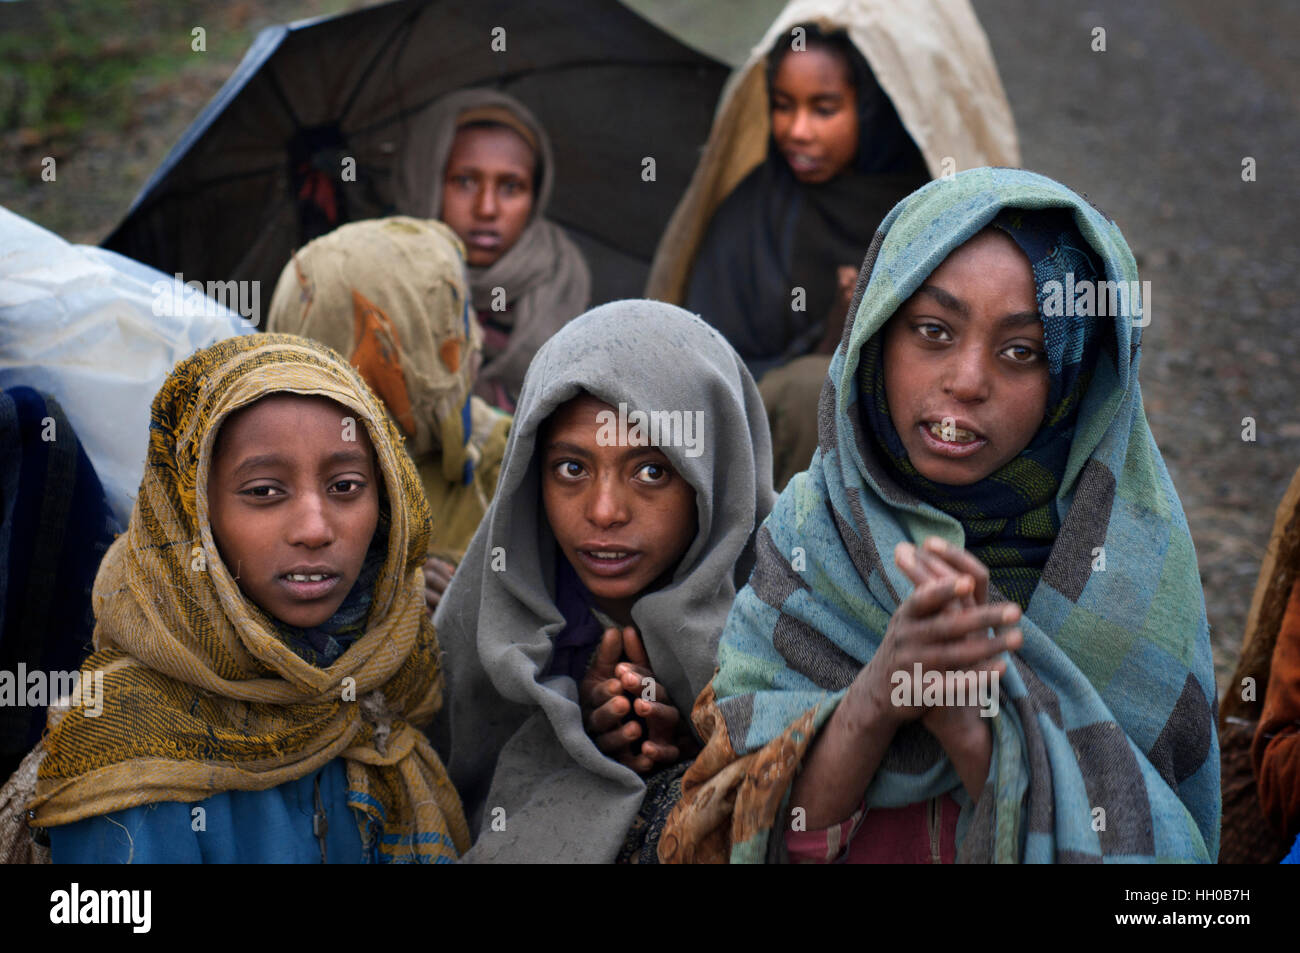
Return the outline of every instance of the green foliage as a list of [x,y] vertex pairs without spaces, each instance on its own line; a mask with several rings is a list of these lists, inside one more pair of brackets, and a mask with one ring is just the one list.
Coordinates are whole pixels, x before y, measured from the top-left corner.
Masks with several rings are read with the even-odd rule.
[[[241,31],[214,30],[216,17],[195,11],[199,5],[181,0],[46,0],[38,3],[4,4],[5,27],[0,30],[0,129],[24,131],[24,138],[39,141],[55,135],[78,132],[88,124],[121,128],[135,121],[133,102],[136,92],[154,81],[203,64],[202,56],[236,54],[248,41]],[[202,24],[207,30],[208,54],[191,50],[191,29]]]

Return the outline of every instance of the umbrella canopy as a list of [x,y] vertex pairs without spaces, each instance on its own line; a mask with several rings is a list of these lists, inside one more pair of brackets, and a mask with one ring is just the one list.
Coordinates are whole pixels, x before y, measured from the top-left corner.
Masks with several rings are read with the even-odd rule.
[[[640,294],[657,240],[692,174],[728,69],[613,0],[549,0],[545,5],[508,0],[477,0],[472,5],[442,0],[402,0],[346,14],[269,28],[260,33],[241,64],[149,180],[124,219],[102,245],[189,281],[260,280],[261,314],[265,314],[276,279],[293,250],[344,222],[391,213],[393,170],[416,114],[444,94],[470,85],[498,87],[526,103],[553,139],[556,179],[548,217],[563,226],[587,256],[593,275],[593,303]],[[646,181],[647,158],[654,160],[654,180]]]

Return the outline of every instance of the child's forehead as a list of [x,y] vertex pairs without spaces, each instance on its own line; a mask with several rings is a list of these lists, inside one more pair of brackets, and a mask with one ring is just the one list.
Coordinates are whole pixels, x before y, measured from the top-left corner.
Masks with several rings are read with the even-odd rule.
[[355,444],[371,451],[372,444],[365,421],[355,410],[324,396],[281,392],[266,396],[232,411],[219,426],[214,445],[214,457],[225,448],[238,444],[279,441],[287,437],[293,445],[322,445],[323,449],[336,450],[339,444]]

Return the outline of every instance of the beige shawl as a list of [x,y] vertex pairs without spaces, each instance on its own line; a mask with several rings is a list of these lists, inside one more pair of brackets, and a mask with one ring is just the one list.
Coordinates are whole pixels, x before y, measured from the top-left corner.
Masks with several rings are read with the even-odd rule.
[[506,94],[488,89],[467,89],[440,98],[419,117],[403,147],[395,185],[396,207],[403,214],[432,219],[441,216],[444,171],[454,140],[457,118],[464,112],[488,106],[505,107],[533,132],[541,154],[541,173],[531,219],[515,245],[489,268],[469,268],[472,297],[476,311],[492,311],[494,288],[504,288],[507,311],[494,313],[495,320],[512,328],[506,350],[487,361],[480,374],[482,381],[500,383],[512,395],[518,395],[527,368],[535,352],[563,325],[588,308],[592,278],[580,251],[559,226],[544,217],[554,184],[554,163],[549,140],[538,120],[519,102]]
[[716,209],[745,176],[766,157],[771,134],[765,71],[767,52],[796,25],[815,21],[827,30],[843,28],[866,59],[882,89],[888,94],[902,123],[917,144],[933,177],[981,166],[1020,166],[1020,154],[1014,123],[985,34],[967,0],[791,0],[725,87],[702,158],[660,241],[647,284],[646,297],[681,304],[698,248]]

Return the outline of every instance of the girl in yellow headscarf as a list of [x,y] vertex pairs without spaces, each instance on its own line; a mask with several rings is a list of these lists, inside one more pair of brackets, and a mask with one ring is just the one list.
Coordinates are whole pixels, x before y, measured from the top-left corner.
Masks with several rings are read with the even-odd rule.
[[439,650],[423,597],[422,573],[430,532],[429,511],[414,467],[381,403],[355,370],[328,348],[299,337],[275,334],[231,338],[179,362],[154,399],[145,473],[127,532],[113,544],[101,565],[94,589],[95,652],[82,668],[76,704],[52,712],[30,814],[33,826],[48,829],[54,862],[448,862],[469,846],[460,801],[422,730],[442,705]]
[[433,532],[425,573],[427,602],[433,610],[479,524],[494,493],[511,420],[472,394],[482,351],[482,331],[470,313],[471,303],[462,244],[451,229],[439,221],[395,217],[347,224],[300,249],[283,270],[269,309],[267,331],[302,334],[337,350],[346,357],[385,404],[413,459],[432,510]]

